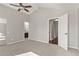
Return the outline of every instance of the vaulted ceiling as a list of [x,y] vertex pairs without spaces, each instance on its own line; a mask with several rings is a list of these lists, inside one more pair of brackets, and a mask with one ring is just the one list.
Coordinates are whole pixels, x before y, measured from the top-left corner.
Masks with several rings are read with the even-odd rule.
[[[61,9],[65,8],[63,9],[75,8],[79,8],[79,4],[77,3],[23,3],[23,5],[32,5],[32,8],[27,8],[31,11],[29,12],[21,11],[28,14],[31,14],[35,11],[41,8],[48,8],[57,9]],[[10,3],[5,3],[7,4],[2,4],[12,8],[17,10],[18,7],[12,6],[11,7]],[[12,3],[17,5],[19,4],[17,3]]]
[[[30,11],[28,12],[27,12],[23,10],[20,11],[29,15],[33,13],[34,11],[38,10],[38,7],[36,5],[28,3],[23,3],[24,6],[31,5],[33,7],[31,8],[26,8]],[[18,7],[10,5],[11,4],[18,5],[20,3],[7,3],[3,4],[3,5],[7,6],[16,10],[18,9]]]

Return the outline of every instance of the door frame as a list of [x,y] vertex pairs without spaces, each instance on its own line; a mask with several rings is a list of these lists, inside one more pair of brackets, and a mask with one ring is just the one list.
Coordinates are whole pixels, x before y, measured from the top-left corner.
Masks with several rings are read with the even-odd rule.
[[[57,19],[57,22],[59,17],[61,17],[62,15],[56,18],[51,18],[51,19],[49,19],[49,40],[48,41],[50,40],[50,21],[55,20]],[[68,46],[67,48],[69,48],[69,15],[68,15],[68,26],[67,26],[68,27],[68,43],[67,43]],[[68,14],[67,12],[66,14]],[[49,42],[48,43],[49,43]],[[59,45],[58,45],[59,46]]]
[[[49,40],[48,41],[50,40],[50,21],[54,21],[55,20],[58,21],[57,19],[59,18],[52,18],[52,19],[49,19]],[[49,42],[48,42],[49,43]]]

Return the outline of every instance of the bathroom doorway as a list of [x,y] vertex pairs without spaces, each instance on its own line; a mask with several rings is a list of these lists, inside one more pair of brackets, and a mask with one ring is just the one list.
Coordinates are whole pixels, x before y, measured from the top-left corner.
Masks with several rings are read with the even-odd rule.
[[59,17],[52,19],[49,20],[49,43],[58,45],[59,46],[65,49],[66,50],[68,50],[68,40],[69,36],[68,29],[69,29],[68,25],[69,27],[68,22],[69,24],[68,19],[68,14],[67,13]]
[[29,38],[29,22],[26,22],[25,20],[24,25],[24,38]]
[[50,38],[49,36],[49,42],[50,44],[54,44],[58,45],[58,21],[55,20],[57,19],[53,19],[49,20],[49,34]]

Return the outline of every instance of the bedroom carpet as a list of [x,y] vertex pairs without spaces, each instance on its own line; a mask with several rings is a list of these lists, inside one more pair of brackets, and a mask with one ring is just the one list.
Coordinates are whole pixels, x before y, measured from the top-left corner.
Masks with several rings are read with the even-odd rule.
[[33,52],[38,55],[43,56],[79,56],[79,51],[78,51],[75,49],[70,49],[67,51],[60,47],[54,44],[49,44],[36,41],[30,40],[25,39],[27,40],[13,44],[6,45],[2,46],[0,46],[0,56],[13,56],[25,53],[29,52]]

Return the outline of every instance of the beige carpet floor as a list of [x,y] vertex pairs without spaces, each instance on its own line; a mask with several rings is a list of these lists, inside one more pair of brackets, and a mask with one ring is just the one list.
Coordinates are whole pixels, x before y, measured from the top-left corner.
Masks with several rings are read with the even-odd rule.
[[79,55],[79,51],[78,51],[75,49],[70,49],[67,51],[62,48],[58,46],[53,44],[49,44],[36,41],[28,40],[27,40],[13,44],[8,45],[0,46],[0,56],[13,56],[25,53],[29,52],[33,52],[41,56],[78,56]]

